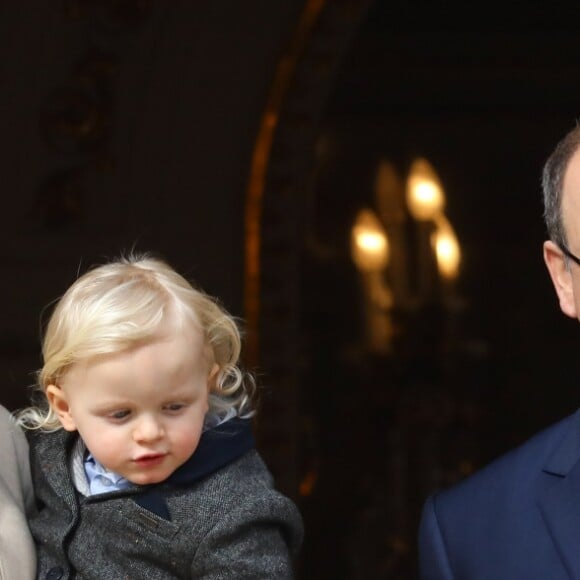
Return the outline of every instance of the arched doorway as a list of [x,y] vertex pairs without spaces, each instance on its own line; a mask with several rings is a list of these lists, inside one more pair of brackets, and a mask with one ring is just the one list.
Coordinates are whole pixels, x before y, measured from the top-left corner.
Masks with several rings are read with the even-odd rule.
[[[307,48],[297,62],[295,79],[279,117],[266,183],[262,226],[261,363],[285,392],[263,433],[285,430],[294,436],[290,464],[283,453],[276,460],[294,473],[307,528],[303,567],[303,578],[411,578],[416,571],[415,534],[421,504],[427,493],[460,479],[576,405],[573,369],[555,385],[552,369],[576,364],[576,327],[561,318],[541,261],[542,226],[539,178],[542,163],[556,140],[576,121],[574,55],[578,44],[571,17],[573,7],[553,15],[547,8],[530,6],[524,11],[502,6],[500,20],[488,4],[476,18],[461,5],[437,3],[424,6],[378,2],[361,7],[349,2],[323,5],[318,22],[337,23],[336,15],[347,6],[358,11],[341,21],[340,43],[322,59],[309,60]],[[349,246],[351,227],[360,208],[375,205],[375,180],[380,162],[390,161],[404,179],[418,155],[430,160],[446,190],[448,215],[462,247],[462,268],[457,284],[458,308],[450,312],[437,294],[417,309],[397,310],[398,342],[389,354],[375,354],[364,343],[363,296]],[[331,73],[316,78],[308,75],[314,62],[330,64]],[[308,102],[305,78],[319,91]],[[316,44],[317,30],[313,27],[309,47]]]

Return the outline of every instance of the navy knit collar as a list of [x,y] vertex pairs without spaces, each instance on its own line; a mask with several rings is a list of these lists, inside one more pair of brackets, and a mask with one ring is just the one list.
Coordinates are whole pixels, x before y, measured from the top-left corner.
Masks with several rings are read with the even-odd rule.
[[162,485],[177,486],[189,485],[207,476],[237,459],[256,446],[251,428],[251,421],[247,419],[233,418],[203,433],[197,448],[193,455],[168,478]]

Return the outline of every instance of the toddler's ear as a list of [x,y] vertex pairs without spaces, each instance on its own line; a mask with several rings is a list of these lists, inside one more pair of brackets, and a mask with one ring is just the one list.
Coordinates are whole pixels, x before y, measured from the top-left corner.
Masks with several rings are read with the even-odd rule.
[[208,375],[207,381],[208,387],[210,392],[214,391],[217,383],[217,377],[220,369],[218,364],[214,363]]
[[76,425],[70,413],[70,408],[65,394],[61,387],[54,385],[48,385],[46,389],[46,395],[49,403],[53,411],[55,412],[59,419],[63,428],[68,431],[76,431]]

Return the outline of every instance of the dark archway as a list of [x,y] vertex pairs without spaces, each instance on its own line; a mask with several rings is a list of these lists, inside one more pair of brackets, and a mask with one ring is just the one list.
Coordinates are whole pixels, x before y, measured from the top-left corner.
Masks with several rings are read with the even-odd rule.
[[[307,525],[303,572],[304,578],[411,578],[416,571],[415,535],[420,506],[427,493],[458,480],[577,405],[574,382],[577,346],[576,326],[560,314],[541,260],[542,225],[539,180],[541,165],[554,143],[577,119],[575,55],[578,49],[571,4],[554,14],[548,7],[530,5],[523,10],[507,6],[473,15],[458,3],[418,5],[376,2],[371,6],[327,2],[318,18],[342,40],[329,50],[305,49],[278,123],[265,187],[262,250],[261,364],[289,395],[278,400],[296,404],[295,409],[276,409],[276,425],[263,425],[263,433],[292,433],[291,462],[278,455],[277,466],[293,485],[303,484],[301,501]],[[436,168],[448,194],[448,210],[463,248],[463,264],[459,287],[463,307],[454,322],[454,348],[442,350],[449,316],[436,302],[399,320],[403,331],[394,356],[377,358],[361,349],[360,291],[348,247],[348,234],[358,208],[372,203],[373,180],[379,159],[389,159],[404,173],[416,155],[428,156]],[[314,48],[319,37],[315,28],[308,44]],[[554,371],[566,367],[566,377]]]

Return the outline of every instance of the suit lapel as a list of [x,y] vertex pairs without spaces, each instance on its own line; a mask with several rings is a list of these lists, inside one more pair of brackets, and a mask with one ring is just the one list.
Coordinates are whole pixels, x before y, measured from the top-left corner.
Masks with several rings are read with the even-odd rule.
[[546,464],[540,477],[541,488],[538,497],[539,506],[551,536],[571,578],[580,579],[580,415],[578,411],[572,418],[571,428],[567,430],[561,442]]

